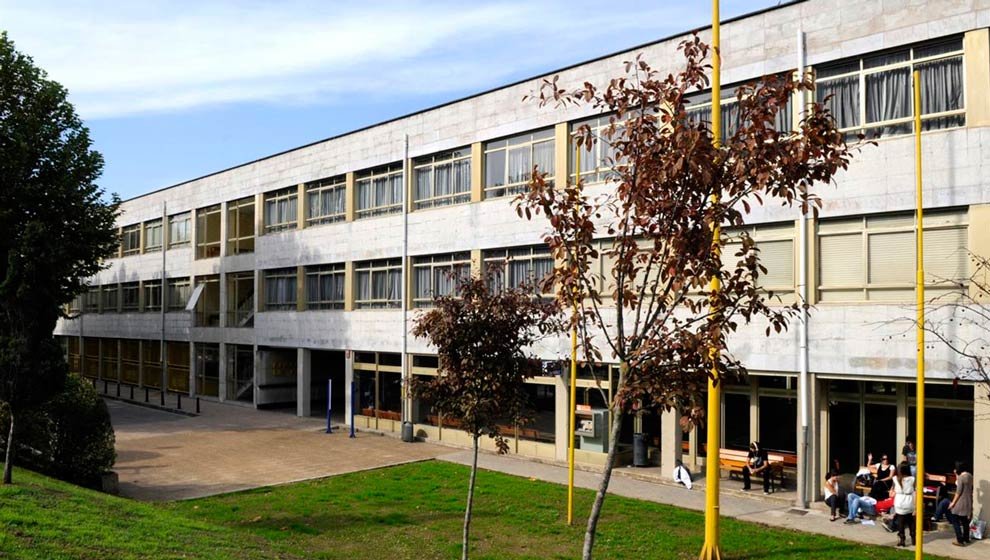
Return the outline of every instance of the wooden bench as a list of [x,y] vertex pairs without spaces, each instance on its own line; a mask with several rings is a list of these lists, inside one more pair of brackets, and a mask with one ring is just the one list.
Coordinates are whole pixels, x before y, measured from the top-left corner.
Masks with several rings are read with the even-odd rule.
[[[767,454],[770,472],[771,491],[776,491],[776,487],[779,481],[780,486],[784,487],[784,474],[786,469],[796,473],[796,455],[775,452]],[[743,468],[749,465],[749,458],[748,451],[729,449],[719,449],[719,469],[727,471],[730,479],[735,476],[741,479],[743,475]]]
[[768,458],[771,464],[772,479],[774,477],[779,478],[781,488],[785,487],[785,482],[789,476],[796,480],[797,472],[797,455],[793,453],[775,452],[768,452]]

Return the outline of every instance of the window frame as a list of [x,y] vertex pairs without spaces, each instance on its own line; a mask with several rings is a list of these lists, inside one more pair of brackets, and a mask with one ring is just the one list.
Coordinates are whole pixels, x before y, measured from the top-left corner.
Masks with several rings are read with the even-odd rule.
[[[404,174],[404,167],[401,162],[378,167],[355,174],[354,199],[354,216],[355,220],[402,213],[404,208],[406,185]],[[386,182],[386,197],[394,186],[390,183],[398,177],[401,184],[399,201],[393,200],[383,205],[377,198],[376,181],[383,178]],[[361,189],[365,183],[371,190],[372,205],[366,208],[361,207],[362,202]]]
[[211,217],[215,215],[219,221],[222,217],[222,204],[216,204],[205,207],[196,210],[196,259],[202,259],[215,258],[221,256],[221,249],[223,241],[223,233],[222,222],[217,226],[218,238],[215,240],[205,238],[209,231],[208,223]]
[[[296,229],[298,226],[299,206],[298,187],[291,186],[268,192],[263,195],[263,225],[265,234],[272,234]],[[286,214],[281,221],[273,223],[269,222],[269,205],[275,205],[275,214],[278,218],[278,206],[284,202],[286,205]]]
[[[143,232],[143,252],[145,253],[162,251],[163,247],[164,233],[165,233],[162,218],[147,221],[142,224]],[[152,231],[158,230],[158,242],[156,245],[152,245],[150,241]]]
[[[306,310],[341,310],[345,308],[346,292],[346,268],[345,263],[327,263],[329,264],[311,265],[304,267],[305,284]],[[314,280],[318,289],[316,296],[326,296],[322,293],[323,279],[326,275],[333,278],[335,283],[339,281],[339,299],[320,297],[314,298],[312,287]]]
[[[939,119],[958,116],[963,118],[961,124],[927,130],[948,130],[966,127],[967,102],[966,95],[965,49],[963,38],[959,37],[947,37],[903,47],[868,53],[857,57],[821,64],[815,66],[815,85],[814,100],[821,102],[818,98],[818,84],[858,77],[857,95],[859,108],[856,125],[838,129],[846,135],[866,134],[870,138],[891,138],[913,134],[913,100],[909,116],[872,122],[867,122],[866,84],[868,76],[905,68],[913,75],[916,66],[958,57],[963,68],[962,77],[961,108],[952,110],[926,114],[922,107],[922,132],[926,131],[925,124]],[[907,60],[878,66],[866,67],[866,61],[876,56],[893,54],[907,50]],[[959,41],[959,49],[943,53],[915,58],[915,50]],[[820,71],[852,64],[857,64],[857,69],[819,77]],[[883,128],[908,125],[910,130],[900,133],[882,134]]]
[[[162,308],[162,302],[163,292],[161,279],[156,280],[142,282],[142,301],[141,308],[142,312],[160,312]],[[157,293],[157,298],[152,297]]]
[[[121,283],[119,293],[120,311],[124,313],[131,312],[140,312],[141,292],[140,282],[129,282],[127,283]],[[134,305],[127,305],[127,299],[124,295],[133,291],[134,297]]]
[[[471,202],[471,186],[472,158],[470,146],[416,158],[412,161],[413,209],[420,210],[448,206]],[[437,195],[437,168],[446,166],[450,168],[451,188],[462,187],[462,190],[454,190],[449,194]],[[419,198],[419,185],[420,173],[430,172],[430,196]],[[458,166],[467,163],[467,180],[466,185],[455,185],[460,176]]]
[[[483,162],[484,168],[482,190],[485,199],[501,198],[521,193],[525,190],[532,176],[532,164],[525,173],[522,181],[509,182],[509,150],[529,146],[529,156],[531,164],[534,160],[534,151],[538,144],[549,143],[551,147],[551,153],[555,153],[556,148],[554,127],[548,127],[487,142],[483,146]],[[489,173],[491,169],[489,161],[491,155],[499,152],[503,152],[503,170],[501,177],[504,182],[498,185],[489,185]],[[550,161],[554,164],[554,169],[540,171],[548,174],[548,182],[552,183],[556,173],[555,155]]]
[[[510,279],[510,266],[512,262],[530,261],[531,278],[526,280],[532,280],[537,288],[546,276],[537,279],[533,273],[535,269],[532,263],[538,260],[548,259],[553,267],[554,263],[552,253],[549,247],[544,244],[531,245],[505,248],[487,249],[482,252],[482,265],[484,274],[488,275],[491,266],[498,262],[501,266],[501,275],[493,285],[489,279],[490,289],[498,291],[506,287],[513,288],[518,287],[522,283],[511,284]],[[540,292],[540,297],[556,297],[553,292]],[[528,251],[529,255],[523,255],[523,251]]]
[[[346,220],[347,197],[346,176],[345,174],[305,183],[304,193],[306,197],[306,226],[320,225],[341,222]],[[343,206],[339,212],[328,214],[317,214],[323,207],[322,203],[325,197],[334,197],[339,195]],[[316,199],[316,205],[311,199],[314,195]]]
[[[354,277],[354,309],[400,309],[403,304],[402,299],[402,258],[390,258],[356,262],[353,269]],[[383,297],[376,297],[374,278],[380,274],[384,274],[386,291]],[[392,275],[399,274],[399,292],[390,298],[387,292],[392,284]],[[364,280],[364,274],[367,276],[369,298],[361,299],[361,287]]]
[[[227,255],[235,255],[251,253],[255,252],[255,224],[256,212],[254,195],[227,202],[227,229],[226,233]],[[251,220],[248,235],[240,231],[240,214],[245,211],[249,206],[251,210]]]
[[[190,211],[176,214],[169,216],[168,233],[168,249],[179,247],[189,246],[192,232],[191,223],[192,216]],[[184,234],[184,237],[176,238],[176,234]]]
[[192,285],[189,277],[177,277],[173,278],[168,278],[166,283],[168,295],[167,297],[168,307],[167,311],[171,312],[178,311],[184,311],[187,304],[192,293]]
[[[289,311],[296,310],[299,301],[298,286],[298,272],[296,267],[282,267],[284,268],[267,269],[263,270],[262,278],[264,283],[263,298],[263,311]],[[292,301],[279,301],[275,302],[269,301],[269,284],[275,281],[286,281],[291,287]]]
[[123,257],[141,254],[141,238],[142,224],[138,223],[123,227],[121,233],[121,253]]
[[119,298],[120,291],[117,284],[100,285],[100,313],[114,313],[118,312],[120,303]]
[[[457,269],[462,268],[468,277],[471,273],[471,256],[469,251],[432,255],[419,256],[411,258],[411,288],[410,293],[413,306],[419,308],[431,307],[433,299],[436,294],[437,282],[437,271],[445,271],[453,274]],[[418,295],[420,293],[418,281],[419,277],[417,273],[422,270],[429,270],[430,286],[428,291],[429,295],[422,297]],[[456,279],[453,279],[452,293],[438,294],[442,296],[456,296]]]

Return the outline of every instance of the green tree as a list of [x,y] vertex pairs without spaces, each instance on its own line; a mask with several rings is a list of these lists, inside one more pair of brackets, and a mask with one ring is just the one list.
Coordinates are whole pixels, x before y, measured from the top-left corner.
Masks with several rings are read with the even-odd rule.
[[53,362],[60,356],[52,334],[63,307],[83,290],[84,280],[101,269],[101,260],[114,255],[118,242],[115,225],[120,200],[114,195],[108,201],[103,190],[95,184],[104,163],[101,155],[92,149],[89,134],[67,99],[67,91],[34,64],[31,58],[17,51],[5,33],[0,33],[0,402],[6,404],[10,417],[3,482],[10,484],[18,413],[33,409],[58,392],[64,380],[65,369]]
[[462,277],[457,280],[457,296],[434,297],[433,308],[415,318],[413,335],[427,340],[438,352],[438,376],[409,384],[413,394],[432,403],[432,410],[440,415],[444,423],[450,422],[471,436],[473,455],[463,527],[462,559],[468,559],[469,533],[477,471],[479,440],[485,434],[494,439],[500,454],[509,451],[502,430],[503,426],[520,426],[526,422],[527,398],[524,382],[538,372],[540,362],[528,354],[528,348],[543,337],[560,331],[559,308],[554,300],[541,298],[530,288],[494,289],[497,282],[495,275],[487,277]]
[[[610,124],[598,135],[585,125],[575,132],[576,145],[588,151],[595,141],[607,143],[613,172],[606,189],[586,189],[584,184],[553,185],[536,171],[528,191],[517,198],[518,212],[528,218],[542,213],[549,227],[544,239],[551,248],[556,263],[551,280],[562,303],[575,308],[570,321],[577,330],[588,362],[615,361],[620,365],[610,409],[609,447],[604,472],[587,524],[583,557],[589,560],[616,456],[623,415],[637,406],[684,410],[695,423],[702,420],[701,394],[711,377],[716,383],[745,374],[745,366],[728,351],[727,338],[742,322],[767,321],[767,334],[785,329],[797,306],[770,306],[773,294],[760,288],[760,277],[766,273],[756,243],[743,232],[752,204],[798,206],[804,211],[818,207],[819,199],[810,189],[816,183],[828,183],[851,162],[852,153],[826,110],[810,103],[794,130],[782,130],[780,116],[796,92],[808,92],[812,83],[773,76],[736,89],[736,112],[719,148],[714,146],[709,121],[689,108],[688,93],[708,88],[708,48],[697,36],[679,45],[687,61],[680,74],[661,75],[640,59],[626,63],[626,75],[613,79],[601,90],[588,82],[572,92],[558,86],[556,77],[545,81],[538,97],[540,105],[583,106],[597,114],[610,115]],[[721,255],[727,237],[715,234],[720,226],[738,228],[738,249],[732,255]],[[600,258],[605,264],[604,274],[594,273]],[[599,255],[599,241],[605,239],[603,252]],[[716,279],[721,288],[709,288]]]

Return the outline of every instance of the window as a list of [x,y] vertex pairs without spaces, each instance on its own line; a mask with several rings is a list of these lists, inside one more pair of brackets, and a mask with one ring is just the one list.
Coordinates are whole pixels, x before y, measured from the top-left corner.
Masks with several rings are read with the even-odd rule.
[[140,282],[132,282],[130,283],[125,283],[120,285],[121,308],[121,312],[135,312],[139,311],[140,305]]
[[196,210],[197,229],[196,233],[197,245],[196,259],[220,257],[221,243],[221,207],[219,204]]
[[469,148],[465,148],[414,159],[414,201],[416,209],[421,209],[470,202],[471,178],[471,157]]
[[227,311],[228,315],[227,326],[240,328],[253,326],[254,306],[254,272],[240,272],[226,274],[227,288]]
[[191,236],[191,212],[184,212],[186,213],[177,214],[169,217],[169,248],[184,246],[189,244]]
[[307,209],[306,221],[310,225],[332,223],[345,220],[346,213],[346,184],[345,175],[332,178],[306,183]]
[[426,307],[432,305],[432,297],[439,296],[455,295],[456,284],[458,277],[470,276],[470,253],[464,252],[451,254],[417,257],[413,259],[413,302],[416,307]]
[[100,309],[100,286],[89,286],[84,296],[84,312],[89,313],[97,313]]
[[234,255],[253,252],[255,247],[255,204],[254,197],[252,196],[227,203],[227,255]]
[[101,312],[118,312],[118,286],[115,284],[110,284],[108,285],[102,286],[102,305]]
[[264,217],[265,233],[271,233],[297,228],[298,189],[294,187],[289,187],[273,192],[264,194],[264,206],[265,212]]
[[195,375],[195,394],[213,397],[217,397],[219,392],[220,377],[219,376],[219,365],[220,355],[219,344],[211,344],[195,343],[195,358],[196,362]]
[[356,219],[402,212],[403,192],[403,180],[402,165],[398,163],[359,173],[356,178]]
[[297,268],[269,269],[264,272],[265,310],[296,310]]
[[922,117],[922,129],[927,130],[957,127],[965,125],[962,39],[957,37],[824,65],[816,67],[816,100],[823,103],[830,109],[840,129],[850,135],[863,133],[871,137],[913,133],[913,70],[920,70]]
[[124,256],[140,254],[141,246],[140,240],[141,232],[141,225],[139,224],[124,227],[122,231],[122,252]]
[[[721,140],[724,141],[734,135],[739,130],[741,123],[741,112],[737,95],[739,85],[722,88],[720,102],[721,114]],[[712,99],[711,90],[688,95],[685,98],[687,116],[689,121],[711,123],[712,117]],[[778,111],[775,121],[775,129],[782,133],[792,132],[793,102],[790,98],[785,107]]]
[[484,186],[486,198],[502,197],[523,192],[531,178],[534,165],[538,167],[539,172],[549,174],[551,181],[555,172],[554,167],[555,163],[554,130],[550,128],[491,142],[485,143],[485,182]]
[[526,283],[535,284],[538,290],[541,282],[552,273],[554,264],[549,248],[545,244],[527,247],[506,249],[486,250],[483,254],[486,273],[491,271],[500,266],[501,270],[491,281],[493,290],[499,290],[506,286],[510,288],[516,288]]
[[[594,138],[590,153],[585,146],[581,146],[581,166],[580,173],[582,180],[588,183],[604,182],[616,177],[613,168],[616,161],[616,152],[611,143],[612,140],[620,140],[622,132],[621,124],[617,124],[615,129],[610,136],[608,131],[615,116],[599,116],[571,123],[571,132],[572,136],[582,125],[588,125]],[[575,144],[572,140],[569,156],[571,180],[575,180],[576,170]]]
[[307,309],[343,309],[345,294],[345,268],[343,263],[309,266],[305,267]]
[[163,232],[162,219],[144,222],[144,248],[145,252],[149,252],[158,251],[162,249]]
[[383,259],[383,260],[359,262],[355,264],[355,276],[356,296],[355,303],[358,308],[398,308],[401,304],[402,283],[401,259]]
[[[877,215],[848,219],[822,221],[818,227],[819,273],[819,292],[821,301],[908,301],[913,297],[916,271],[915,225],[913,213]],[[966,213],[957,211],[947,212],[926,212],[924,228],[924,246],[926,295],[936,296],[951,291],[951,280],[959,281],[967,277],[969,260],[967,236]]]
[[187,276],[186,278],[173,278],[167,280],[168,291],[167,295],[168,309],[172,311],[179,311],[184,310],[191,295],[191,289],[190,280]]
[[150,281],[145,281],[143,285],[144,295],[144,311],[160,311],[162,304],[162,285],[160,280],[152,280]]
[[[759,276],[756,283],[759,288],[773,292],[778,295],[789,293],[793,294],[796,290],[795,275],[796,264],[795,259],[795,229],[793,223],[788,222],[778,225],[764,225],[747,227],[745,231],[756,243],[759,254],[760,264],[768,270]],[[726,271],[734,270],[741,257],[735,256],[741,247],[740,230],[724,230],[725,244],[722,251],[722,261]]]
[[203,289],[199,296],[195,306],[196,316],[196,325],[206,327],[215,327],[220,326],[220,279],[219,275],[196,277],[196,281],[197,285],[202,285]]

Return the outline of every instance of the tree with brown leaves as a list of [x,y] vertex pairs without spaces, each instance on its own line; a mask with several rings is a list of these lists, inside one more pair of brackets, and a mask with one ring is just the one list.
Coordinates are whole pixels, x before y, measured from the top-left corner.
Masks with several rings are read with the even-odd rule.
[[[780,130],[779,117],[794,94],[812,89],[811,81],[794,81],[789,77],[771,77],[736,89],[736,118],[719,147],[713,146],[710,124],[690,109],[689,93],[708,88],[709,47],[696,36],[680,45],[687,62],[680,74],[661,76],[642,60],[626,63],[626,75],[610,81],[602,90],[588,82],[573,92],[560,87],[556,77],[545,81],[537,97],[540,105],[591,107],[596,113],[609,115],[610,124],[596,136],[586,125],[574,132],[576,146],[588,150],[596,141],[610,144],[612,178],[600,189],[579,182],[552,185],[536,171],[529,189],[515,201],[521,217],[544,216],[549,226],[545,238],[556,260],[549,283],[566,306],[576,305],[569,322],[577,329],[587,362],[618,361],[620,371],[610,405],[610,437],[605,469],[587,524],[583,557],[590,560],[598,522],[613,469],[623,414],[639,405],[686,411],[690,420],[699,422],[702,408],[696,405],[711,375],[716,383],[745,374],[745,367],[727,351],[727,337],[741,324],[760,319],[768,321],[767,334],[784,330],[798,306],[769,306],[772,295],[758,286],[764,272],[757,245],[744,233],[737,234],[738,250],[732,255],[719,255],[726,239],[712,235],[718,227],[737,228],[744,225],[753,204],[778,204],[816,210],[821,201],[810,189],[815,183],[828,182],[851,161],[852,153],[827,110],[810,104],[794,130]],[[593,271],[600,258],[605,264],[601,277]],[[720,281],[721,290],[707,288],[713,277]]]
[[542,298],[530,287],[497,289],[494,277],[458,277],[456,296],[433,297],[433,308],[419,315],[414,322],[413,335],[425,339],[436,348],[439,364],[437,376],[424,380],[415,380],[410,383],[411,392],[418,397],[432,402],[432,411],[472,436],[473,457],[463,527],[462,559],[468,559],[469,532],[477,470],[479,440],[484,434],[494,439],[500,454],[510,449],[503,433],[504,428],[523,425],[526,421],[527,399],[524,380],[540,372],[540,362],[529,354],[531,346],[542,338],[559,332],[562,326],[556,300]]

